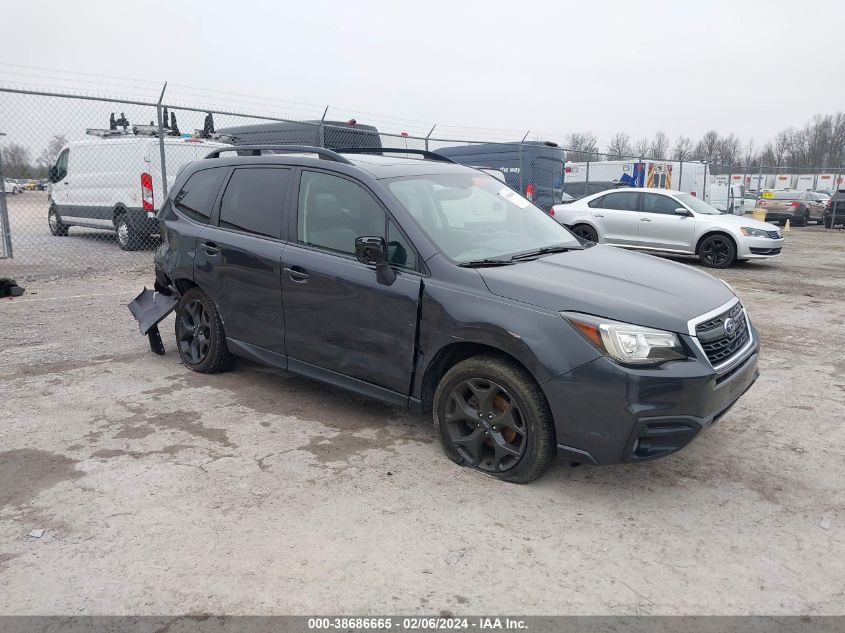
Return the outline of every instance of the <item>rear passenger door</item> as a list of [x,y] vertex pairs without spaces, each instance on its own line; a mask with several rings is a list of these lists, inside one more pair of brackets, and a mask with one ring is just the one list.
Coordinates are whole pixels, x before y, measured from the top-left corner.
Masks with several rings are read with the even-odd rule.
[[211,297],[220,313],[228,339],[250,351],[257,347],[277,354],[276,364],[284,365],[284,324],[281,287],[281,257],[285,246],[282,229],[289,200],[292,169],[273,166],[244,166],[231,169],[215,203],[210,225],[200,231],[196,251],[195,280]]
[[[421,278],[417,253],[374,195],[359,182],[336,173],[303,169],[299,181],[297,212],[291,218],[290,241],[283,254],[283,291],[286,346],[290,370],[399,403],[407,403],[411,378]],[[358,262],[354,254],[356,237],[383,236],[387,240],[396,278],[392,286],[378,284],[374,267]]]
[[692,252],[695,229],[695,217],[675,215],[675,209],[684,207],[681,203],[667,195],[643,192],[641,196],[641,207],[639,233],[639,246],[676,251]]
[[603,243],[622,245],[636,246],[638,242],[639,199],[640,193],[634,190],[609,193],[596,202],[596,206],[592,207],[592,214],[598,227],[600,240]]

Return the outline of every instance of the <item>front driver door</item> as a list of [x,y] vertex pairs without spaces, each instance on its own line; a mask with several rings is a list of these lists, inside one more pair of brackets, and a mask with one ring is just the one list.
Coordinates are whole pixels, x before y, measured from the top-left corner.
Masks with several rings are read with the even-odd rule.
[[675,215],[675,209],[685,206],[678,201],[667,195],[648,193],[642,193],[642,211],[639,215],[639,246],[668,250],[690,252],[694,251],[693,241],[694,237],[695,221],[694,217]]
[[[413,363],[418,304],[422,277],[416,272],[417,258],[414,250],[369,190],[350,178],[318,170],[302,170],[299,185],[297,213],[290,228],[291,240],[282,255],[282,282],[286,347],[290,369],[344,386],[371,392],[401,402],[409,393]],[[397,279],[390,286],[378,284],[374,267],[361,264],[354,256],[355,239],[361,236],[385,236],[389,244]]]

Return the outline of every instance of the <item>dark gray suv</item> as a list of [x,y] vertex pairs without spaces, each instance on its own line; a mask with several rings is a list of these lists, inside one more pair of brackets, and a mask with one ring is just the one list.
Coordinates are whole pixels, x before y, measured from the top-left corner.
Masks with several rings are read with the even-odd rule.
[[155,324],[175,308],[177,346],[186,367],[209,374],[227,369],[233,356],[245,357],[417,411],[432,411],[436,433],[450,459],[509,481],[527,482],[543,474],[557,452],[571,462],[601,464],[647,460],[676,452],[722,415],[757,379],[758,337],[741,303],[726,284],[706,273],[678,263],[579,240],[546,213],[493,177],[431,153],[361,149],[344,152],[313,148],[240,146],[235,156],[219,150],[183,169],[159,215],[163,242],[155,256],[156,290],[143,292],[130,306],[156,352],[164,352]]

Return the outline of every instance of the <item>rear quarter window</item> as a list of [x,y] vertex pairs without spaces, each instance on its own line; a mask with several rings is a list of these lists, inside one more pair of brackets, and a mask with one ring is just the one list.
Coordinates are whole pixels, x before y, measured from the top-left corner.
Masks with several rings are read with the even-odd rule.
[[207,223],[211,215],[211,208],[227,170],[226,168],[213,168],[199,171],[191,175],[174,198],[174,206],[181,214],[197,222]]

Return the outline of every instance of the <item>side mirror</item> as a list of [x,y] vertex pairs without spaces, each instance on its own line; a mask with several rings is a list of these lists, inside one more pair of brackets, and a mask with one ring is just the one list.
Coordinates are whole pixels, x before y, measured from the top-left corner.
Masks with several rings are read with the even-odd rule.
[[355,243],[355,251],[356,259],[363,264],[370,266],[375,266],[378,284],[391,286],[397,276],[390,266],[388,255],[388,247],[384,238],[379,236],[364,236],[356,238]]
[[674,214],[680,216],[687,217],[691,214],[689,212],[686,208],[682,207],[681,207],[674,209]]

